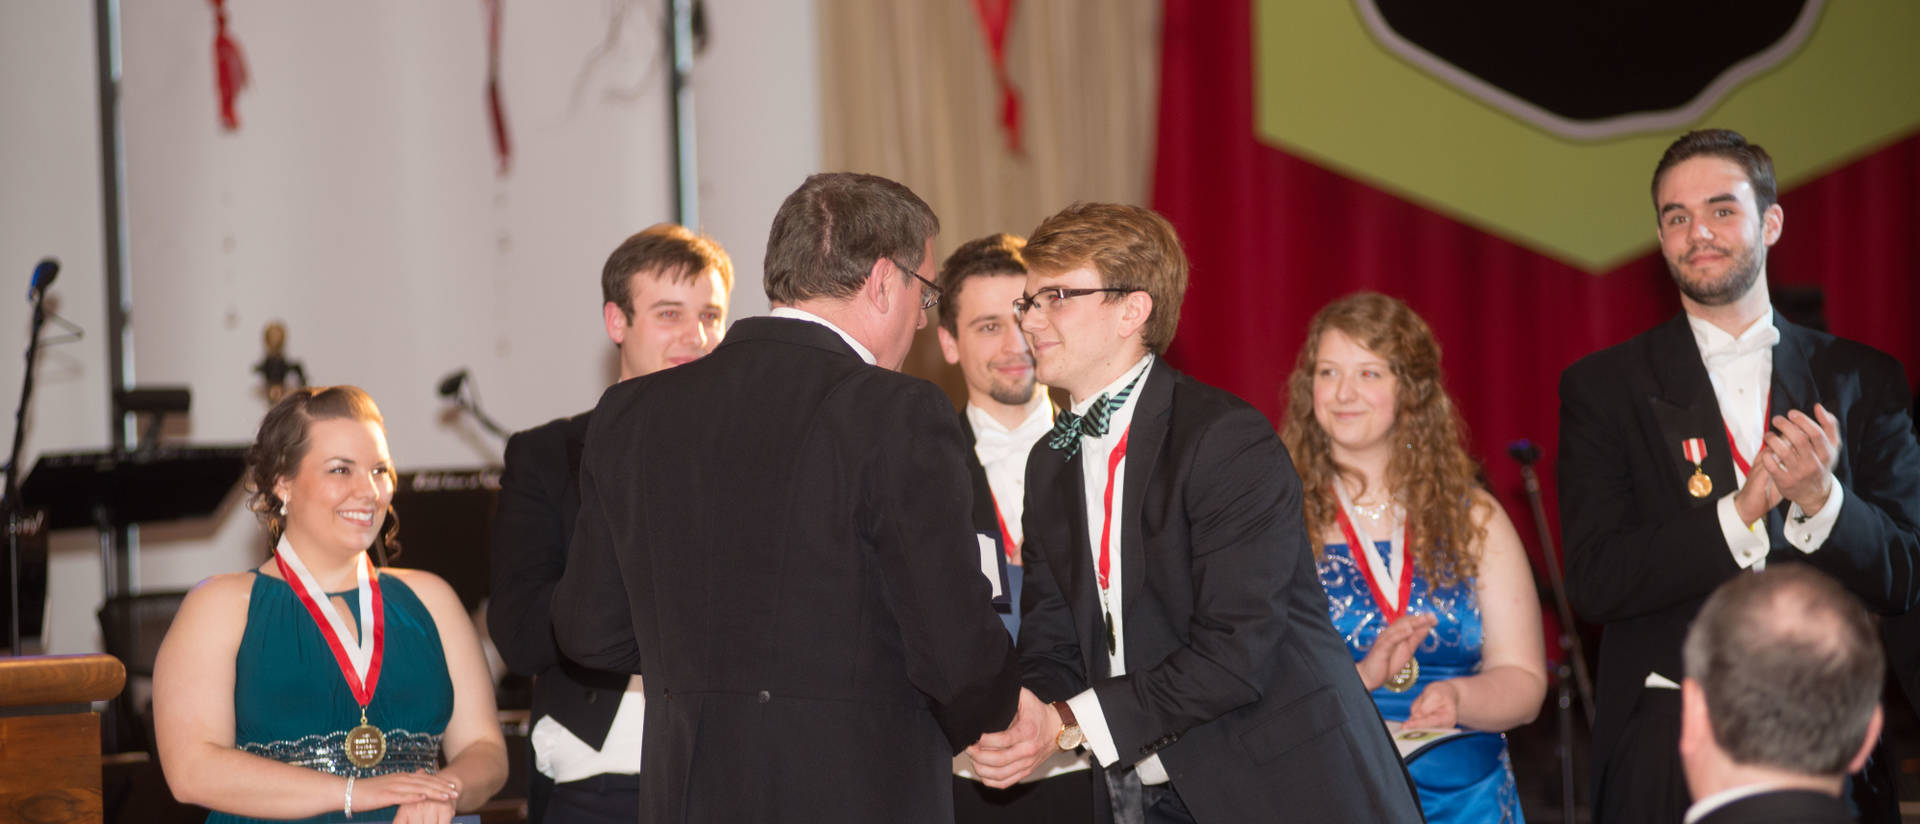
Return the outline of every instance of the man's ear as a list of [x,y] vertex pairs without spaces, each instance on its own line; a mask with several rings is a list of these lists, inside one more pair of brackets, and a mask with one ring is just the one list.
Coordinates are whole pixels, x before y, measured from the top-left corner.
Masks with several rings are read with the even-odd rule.
[[1874,746],[1878,741],[1883,729],[1884,719],[1883,706],[1876,705],[1870,720],[1866,734],[1859,750],[1847,768],[1849,774],[1861,772]]
[[617,346],[623,344],[628,331],[628,320],[625,312],[619,305],[613,302],[606,302],[603,306],[603,318],[608,338]]
[[1768,247],[1777,242],[1783,233],[1784,225],[1784,212],[1780,204],[1776,203],[1769,207],[1763,214],[1763,241]]
[[885,257],[877,258],[870,268],[869,274],[860,291],[859,297],[880,313],[885,314],[890,310],[892,301],[900,299],[900,292],[897,275],[892,271],[892,265]]
[[1694,755],[1714,741],[1703,688],[1697,681],[1687,677],[1682,684],[1682,706],[1679,750],[1682,755]]
[[954,333],[949,332],[943,324],[937,327],[937,334],[943,358],[950,365],[955,365],[959,362],[960,354]]
[[1154,300],[1146,291],[1134,291],[1126,294],[1122,299],[1123,307],[1120,326],[1118,330],[1121,337],[1129,337],[1138,334],[1151,316]]

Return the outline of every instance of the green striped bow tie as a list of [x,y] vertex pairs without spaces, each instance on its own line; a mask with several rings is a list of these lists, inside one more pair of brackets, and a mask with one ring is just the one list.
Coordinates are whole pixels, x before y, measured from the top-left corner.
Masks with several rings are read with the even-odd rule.
[[1066,409],[1062,409],[1056,419],[1047,442],[1049,448],[1063,452],[1063,460],[1071,460],[1080,448],[1081,437],[1099,437],[1107,434],[1111,416],[1123,407],[1144,374],[1144,369],[1121,390],[1110,397],[1104,394],[1093,403],[1084,415],[1077,415]]

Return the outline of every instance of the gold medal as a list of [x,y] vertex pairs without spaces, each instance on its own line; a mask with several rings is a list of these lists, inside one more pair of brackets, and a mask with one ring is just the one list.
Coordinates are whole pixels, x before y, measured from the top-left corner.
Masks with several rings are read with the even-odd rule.
[[1385,688],[1394,693],[1403,693],[1408,691],[1416,684],[1419,674],[1419,666],[1416,659],[1409,658],[1406,664],[1383,684]]
[[344,748],[348,761],[357,767],[364,769],[376,766],[383,760],[387,750],[386,737],[380,729],[368,723],[363,708],[359,725],[355,726],[346,733]]
[[1695,471],[1688,480],[1687,487],[1690,494],[1696,498],[1705,498],[1712,492],[1713,486],[1711,479],[1697,465]]

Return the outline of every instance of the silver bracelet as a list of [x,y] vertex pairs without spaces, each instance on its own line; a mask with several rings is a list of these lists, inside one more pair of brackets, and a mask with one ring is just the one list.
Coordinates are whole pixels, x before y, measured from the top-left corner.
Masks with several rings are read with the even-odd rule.
[[353,792],[355,776],[349,775],[347,778],[347,782],[344,799],[343,812],[345,817],[351,818],[353,814]]

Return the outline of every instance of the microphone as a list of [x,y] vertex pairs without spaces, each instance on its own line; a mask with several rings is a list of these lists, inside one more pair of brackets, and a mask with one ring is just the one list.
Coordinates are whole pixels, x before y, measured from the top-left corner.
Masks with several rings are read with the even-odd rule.
[[1521,439],[1509,443],[1507,450],[1509,455],[1523,466],[1531,466],[1541,458],[1541,450],[1539,446],[1527,439]]
[[60,264],[57,259],[49,257],[42,260],[34,267],[27,295],[29,301],[35,300],[43,296],[45,291],[55,280],[60,270]]
[[444,377],[437,385],[438,394],[444,398],[451,398],[455,397],[468,378],[468,370],[460,369]]

